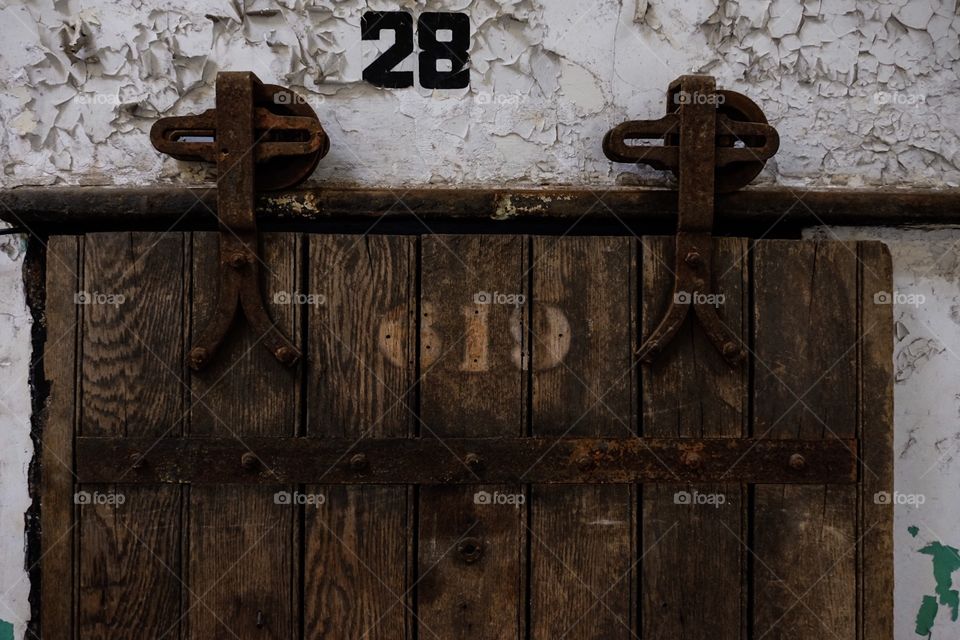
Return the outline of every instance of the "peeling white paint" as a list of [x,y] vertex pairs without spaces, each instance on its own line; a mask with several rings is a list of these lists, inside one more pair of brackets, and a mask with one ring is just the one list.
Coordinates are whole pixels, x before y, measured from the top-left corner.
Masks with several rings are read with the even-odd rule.
[[25,241],[21,236],[0,236],[0,619],[12,623],[17,637],[23,637],[30,614],[28,598],[30,585],[25,565],[25,513],[31,504],[27,483],[28,468],[33,455],[33,447],[30,435],[31,398],[28,383],[31,348],[31,334],[32,318],[26,306],[21,273]]
[[[875,4],[844,1],[802,4],[783,0],[695,0],[674,5],[634,0],[600,0],[594,3],[537,0],[343,1],[313,4],[298,0],[233,3],[147,0],[126,4],[64,0],[55,3],[0,4],[0,84],[0,117],[10,125],[1,132],[2,184],[141,184],[159,182],[202,182],[211,176],[205,169],[158,156],[146,135],[156,116],[192,113],[213,105],[212,83],[218,70],[252,69],[265,81],[296,87],[316,108],[335,145],[314,176],[317,180],[369,184],[445,183],[474,184],[491,182],[608,184],[637,181],[635,168],[611,165],[601,154],[600,141],[607,128],[628,118],[652,118],[662,113],[665,84],[682,73],[710,72],[724,85],[754,97],[781,132],[782,149],[759,180],[793,185],[960,184],[958,60],[960,56],[960,20],[953,3],[913,0]],[[393,40],[361,43],[358,28],[363,10],[399,8],[418,13],[424,10],[468,11],[472,22],[471,87],[464,91],[381,90],[361,82],[361,69]],[[643,171],[640,180],[661,180],[657,172]],[[416,70],[415,55],[400,68]]]

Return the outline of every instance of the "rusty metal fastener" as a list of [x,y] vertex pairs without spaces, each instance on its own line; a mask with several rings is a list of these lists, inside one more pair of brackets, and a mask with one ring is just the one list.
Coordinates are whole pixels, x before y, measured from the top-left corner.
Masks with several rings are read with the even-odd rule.
[[247,451],[241,457],[241,466],[244,470],[251,471],[257,468],[259,461],[256,455],[252,452]]
[[481,540],[472,537],[468,537],[462,539],[458,544],[458,553],[463,561],[468,564],[476,563],[482,557],[484,550],[484,546]]
[[233,268],[238,269],[253,262],[252,256],[246,251],[237,251],[226,256],[226,262]]
[[368,460],[366,455],[362,453],[357,453],[352,456],[349,461],[349,466],[351,470],[358,473],[365,471],[368,467]]
[[789,461],[789,466],[793,469],[797,471],[803,471],[806,467],[806,461],[804,456],[798,453],[795,453],[790,456]]
[[702,259],[700,254],[696,251],[692,251],[686,254],[685,260],[686,264],[694,268],[699,267],[702,263]]
[[590,455],[584,455],[579,457],[577,461],[577,465],[580,470],[584,472],[588,472],[596,467],[596,462]]
[[696,469],[701,467],[703,462],[703,456],[698,452],[685,452],[682,456],[682,461],[684,465],[690,468]]
[[475,472],[479,470],[482,466],[482,459],[477,454],[473,453],[468,453],[465,458],[465,463],[471,470]]
[[299,358],[299,352],[296,350],[285,345],[281,345],[275,349],[274,354],[277,360],[285,365],[290,366],[296,362]]

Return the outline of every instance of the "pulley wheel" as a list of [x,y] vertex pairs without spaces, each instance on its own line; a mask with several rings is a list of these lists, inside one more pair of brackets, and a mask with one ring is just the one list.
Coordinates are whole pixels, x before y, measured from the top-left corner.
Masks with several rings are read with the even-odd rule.
[[[755,160],[731,163],[717,169],[716,176],[716,188],[718,192],[728,192],[737,190],[747,185],[760,174],[767,160],[758,158]],[[735,121],[769,124],[761,108],[745,95],[734,91],[721,89],[715,92],[724,98],[717,108],[718,115],[723,115]],[[728,131],[723,131],[723,126],[718,119],[717,147],[734,147],[738,142],[747,147],[758,147],[763,145],[763,139],[752,136],[739,137]],[[667,106],[668,112],[678,111],[680,105],[676,103],[675,95],[679,89],[675,89],[668,93]],[[679,147],[679,134],[670,134],[665,137],[665,144]],[[672,171],[677,176],[679,170],[675,168]]]

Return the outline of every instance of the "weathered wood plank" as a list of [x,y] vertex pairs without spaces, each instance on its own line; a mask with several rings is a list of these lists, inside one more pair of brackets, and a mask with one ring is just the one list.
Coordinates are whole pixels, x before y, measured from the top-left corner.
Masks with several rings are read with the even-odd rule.
[[859,533],[862,537],[860,553],[860,636],[864,640],[890,640],[893,636],[893,535],[894,517],[892,504],[877,504],[875,497],[878,492],[892,493],[894,489],[893,470],[893,329],[892,304],[879,304],[879,293],[892,293],[892,263],[889,250],[878,242],[860,242],[859,248],[861,288],[860,307],[860,334],[862,341],[860,356],[860,400],[858,434],[861,444],[861,473],[860,502],[862,510]]
[[[192,638],[289,639],[299,636],[299,520],[297,510],[275,497],[278,492],[291,491],[291,487],[242,487],[198,486],[190,488],[187,535],[189,592],[185,605],[185,635]],[[297,435],[300,371],[283,367],[262,345],[248,324],[238,319],[210,367],[191,375],[190,435],[224,435],[242,442],[251,436],[286,437]],[[261,237],[261,290],[271,318],[294,343],[298,343],[299,315],[291,297],[299,290],[299,237],[267,234]],[[204,325],[212,312],[218,285],[217,268],[218,255],[216,234],[195,234],[193,238],[193,292],[191,325],[194,336]],[[251,466],[262,467],[263,461],[254,459]]]
[[44,315],[47,333],[43,356],[44,376],[49,385],[50,398],[43,421],[43,446],[40,456],[42,466],[41,487],[42,502],[41,507],[41,630],[44,638],[52,640],[71,640],[74,636],[74,543],[75,537],[74,500],[73,439],[76,420],[76,354],[78,331],[78,308],[73,299],[79,287],[79,258],[78,239],[74,237],[58,237],[50,240],[46,249],[46,294]]
[[[182,376],[184,299],[184,239],[182,234],[123,233],[88,235],[83,242],[82,311],[81,416],[79,431],[84,435],[146,437],[182,434],[184,386]],[[181,590],[180,576],[180,489],[169,487],[122,488],[118,485],[84,485],[82,491],[91,501],[80,507],[78,635],[85,638],[178,637]]]
[[[526,307],[497,303],[495,294],[527,296],[525,272],[527,261],[525,239],[517,236],[430,236],[422,237],[422,286],[420,328],[421,412],[420,435],[427,437],[522,435],[524,418],[525,376],[518,365],[525,351],[522,328],[526,325]],[[524,637],[524,514],[519,504],[478,504],[477,494],[523,496],[521,486],[485,485],[473,488],[451,487],[423,487],[420,492],[419,548],[418,571],[419,638],[469,637],[479,640]]]
[[[413,432],[413,395],[416,361],[416,239],[411,237],[385,237],[311,236],[308,289],[314,303],[308,307],[308,412],[314,419],[307,422],[306,435],[315,439],[343,438],[351,443],[336,458],[317,470],[314,481],[323,481],[327,471],[357,455],[352,446],[359,438],[404,437]],[[326,497],[324,505],[305,509],[305,639],[334,637],[397,640],[412,637],[409,559],[413,530],[410,514],[412,490],[402,487],[336,487],[328,485],[308,485],[305,491]]]
[[[579,436],[629,437],[636,434],[636,379],[635,350],[637,285],[634,243],[629,238],[537,238],[533,242],[532,408],[532,433],[536,436],[557,438]],[[633,637],[636,631],[635,604],[636,489],[631,486],[581,486],[555,487],[535,486],[532,491],[531,516],[531,637],[544,640],[562,637],[615,639]]]
[[[753,435],[757,437],[816,439],[856,436],[857,421],[858,286],[857,249],[855,243],[762,241],[755,245],[754,282],[754,312],[755,370]],[[755,488],[754,552],[754,633],[773,640],[802,637],[856,638],[856,612],[857,490],[848,486],[821,486],[760,485]]]
[[[740,640],[741,621],[746,595],[743,573],[745,551],[740,541],[747,539],[742,486],[733,481],[743,460],[734,460],[726,470],[727,484],[648,485],[643,488],[643,541],[642,604],[643,636],[665,640]],[[658,360],[644,369],[642,392],[644,437],[715,438],[740,438],[747,430],[748,402],[748,366],[730,367],[704,333],[691,311],[685,325]],[[723,323],[746,344],[748,339],[748,277],[747,242],[742,239],[716,239],[713,244],[712,287]],[[674,238],[645,238],[643,249],[643,335],[650,335],[673,297]],[[788,455],[780,459],[784,472],[789,474]],[[710,502],[697,505],[699,494]]]

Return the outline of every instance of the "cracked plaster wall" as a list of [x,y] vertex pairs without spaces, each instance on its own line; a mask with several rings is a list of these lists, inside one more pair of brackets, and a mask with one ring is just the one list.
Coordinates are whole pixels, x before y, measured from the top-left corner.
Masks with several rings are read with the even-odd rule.
[[[611,166],[599,150],[603,132],[625,119],[660,116],[666,84],[681,73],[706,72],[717,76],[721,86],[741,90],[757,100],[781,133],[782,149],[760,180],[793,185],[960,185],[960,94],[957,77],[960,23],[956,2],[921,0],[885,2],[762,0],[687,0],[670,4],[644,0],[576,0],[306,1],[141,0],[126,2],[59,0],[0,1],[0,117],[1,184],[140,184],[200,181],[208,177],[202,167],[159,158],[146,135],[156,116],[196,112],[213,105],[212,82],[219,70],[251,69],[264,80],[297,88],[311,101],[331,136],[334,148],[315,174],[319,180],[369,184],[522,182],[611,184],[636,179],[633,171]],[[464,11],[472,21],[471,88],[458,91],[382,90],[361,82],[361,70],[376,52],[376,44],[359,42],[360,16],[367,8]],[[415,55],[402,68],[414,69]]]
[[[721,86],[742,91],[758,102],[781,133],[781,150],[757,182],[803,186],[960,186],[958,59],[960,55],[960,10],[956,1],[900,0],[889,2],[754,0],[693,0],[669,3],[652,0],[448,0],[441,2],[134,0],[127,2],[60,0],[0,1],[0,188],[20,185],[200,183],[211,179],[208,167],[161,158],[148,143],[147,132],[157,116],[196,113],[213,105],[212,81],[219,70],[251,69],[265,81],[294,87],[310,100],[332,138],[333,148],[314,176],[317,180],[364,184],[572,184],[663,183],[662,174],[612,166],[599,151],[603,132],[625,119],[658,117],[667,83],[684,72],[714,73]],[[926,293],[928,305],[897,307],[896,468],[898,490],[924,492],[929,501],[920,509],[898,509],[896,527],[896,638],[911,638],[919,595],[932,590],[929,562],[916,552],[926,540],[960,544],[960,512],[955,497],[960,478],[960,395],[950,384],[960,377],[960,267],[950,250],[960,231],[829,230],[829,236],[879,237],[892,246],[897,287]],[[23,514],[28,505],[26,474],[30,458],[28,373],[30,320],[20,281],[22,240],[5,237],[0,260],[0,619],[12,621],[20,638],[30,611],[23,550]],[[362,68],[390,42],[360,44],[359,25],[363,10],[467,11],[472,21],[471,88],[457,91],[381,90],[360,81]],[[933,635],[956,633],[957,625],[945,620]],[[414,56],[400,69],[415,69]]]

